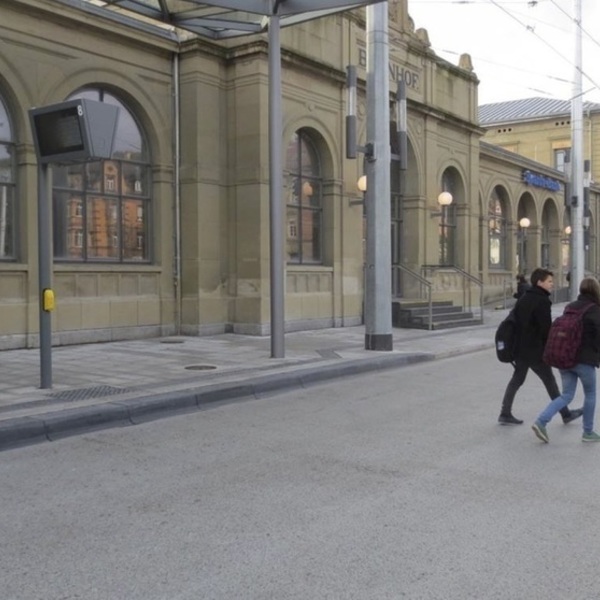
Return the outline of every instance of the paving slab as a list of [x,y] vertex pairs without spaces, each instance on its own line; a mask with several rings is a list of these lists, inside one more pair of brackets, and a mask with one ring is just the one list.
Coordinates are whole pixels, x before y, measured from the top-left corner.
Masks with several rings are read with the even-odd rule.
[[[483,325],[435,331],[393,328],[393,351],[381,352],[364,349],[364,326],[286,333],[285,338],[285,358],[270,358],[270,338],[229,334],[198,337],[173,337],[56,347],[52,351],[52,389],[40,389],[40,349],[7,350],[0,353],[0,449],[73,435],[94,429],[131,425],[187,411],[201,410],[214,403],[273,394],[295,387],[305,387],[338,377],[354,376],[364,372],[402,367],[407,365],[492,348],[495,327],[507,313],[507,309],[485,311]],[[557,305],[552,309],[558,314],[563,306]]]

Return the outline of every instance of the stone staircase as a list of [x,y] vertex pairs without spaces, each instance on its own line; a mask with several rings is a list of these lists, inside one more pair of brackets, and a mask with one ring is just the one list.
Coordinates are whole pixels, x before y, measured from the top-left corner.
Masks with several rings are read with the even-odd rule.
[[[392,323],[393,327],[420,329],[429,329],[429,307],[427,301],[399,299],[392,301]],[[456,306],[450,301],[433,301],[432,306],[432,329],[436,330],[469,326],[482,324],[481,318],[477,317],[470,311],[465,311],[461,306]]]

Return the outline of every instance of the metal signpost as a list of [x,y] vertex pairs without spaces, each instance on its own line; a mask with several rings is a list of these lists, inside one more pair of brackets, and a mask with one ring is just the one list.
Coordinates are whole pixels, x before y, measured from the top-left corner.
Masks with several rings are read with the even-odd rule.
[[29,113],[38,162],[38,237],[39,301],[40,311],[39,320],[41,389],[52,388],[52,331],[51,312],[55,306],[55,300],[52,288],[52,264],[51,215],[48,188],[48,168],[51,163],[69,163],[110,158],[115,136],[119,108],[105,103],[84,99],[77,99],[43,107],[30,109]]

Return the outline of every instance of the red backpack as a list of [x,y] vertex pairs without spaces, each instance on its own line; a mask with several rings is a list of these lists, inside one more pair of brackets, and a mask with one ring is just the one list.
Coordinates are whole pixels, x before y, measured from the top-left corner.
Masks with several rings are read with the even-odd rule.
[[551,326],[543,355],[543,359],[546,364],[559,369],[570,369],[576,365],[582,341],[583,325],[583,315],[594,305],[591,302],[579,310],[568,305],[564,310],[563,314],[555,319]]

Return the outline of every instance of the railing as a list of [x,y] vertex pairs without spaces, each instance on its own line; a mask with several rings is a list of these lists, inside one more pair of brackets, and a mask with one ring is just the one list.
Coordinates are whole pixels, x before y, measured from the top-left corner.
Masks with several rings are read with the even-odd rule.
[[422,265],[422,272],[433,272],[441,270],[452,271],[456,273],[462,277],[463,304],[463,308],[469,307],[470,311],[473,307],[472,298],[471,285],[467,285],[467,282],[474,284],[479,288],[479,303],[480,317],[482,324],[484,321],[484,305],[483,298],[484,296],[483,281],[465,271],[459,267],[452,265]]
[[417,281],[419,292],[419,298],[423,298],[426,296],[428,304],[428,329],[433,330],[433,315],[432,292],[432,284],[424,277],[405,266],[400,264],[394,264],[392,267],[392,289],[395,296],[397,296],[400,288],[401,275],[406,274],[408,275]]
[[503,279],[503,308],[505,309],[509,307],[507,301],[509,297],[513,297],[513,293],[512,277],[510,276]]

